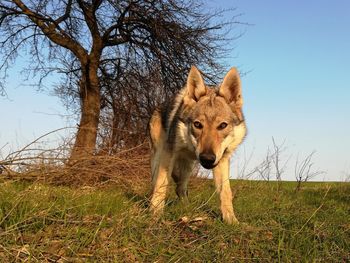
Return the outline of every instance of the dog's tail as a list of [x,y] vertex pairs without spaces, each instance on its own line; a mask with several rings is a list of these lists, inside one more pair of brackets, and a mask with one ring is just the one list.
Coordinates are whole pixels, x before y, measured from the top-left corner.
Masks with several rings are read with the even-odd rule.
[[162,124],[161,113],[159,109],[156,109],[152,115],[149,124],[149,128],[151,140],[151,149],[157,148],[157,147],[160,143],[160,141],[162,138],[164,131]]
[[155,177],[155,175],[157,172],[156,170],[159,165],[159,161],[161,149],[163,146],[165,138],[165,131],[162,125],[162,121],[161,112],[159,109],[156,109],[153,114],[150,120],[149,124],[149,128],[151,141],[150,140],[151,146],[150,144],[151,152],[151,170],[152,182]]

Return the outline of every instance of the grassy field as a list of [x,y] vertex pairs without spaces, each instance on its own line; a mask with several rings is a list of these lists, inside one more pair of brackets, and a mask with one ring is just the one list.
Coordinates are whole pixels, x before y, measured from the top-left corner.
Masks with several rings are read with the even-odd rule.
[[218,207],[218,198],[215,194],[211,181],[195,179],[190,188],[190,203],[186,205],[177,202],[175,197],[171,192],[164,216],[157,222],[152,220],[147,211],[149,186],[137,190],[113,185],[93,188],[89,187],[77,188],[47,185],[39,183],[4,181],[0,182],[0,262],[22,261],[33,262],[196,262],[350,262],[350,183],[306,183],[300,192],[294,192],[295,183],[284,182],[279,186],[274,182],[250,181],[232,181],[232,187],[235,192],[234,208],[241,223],[237,226],[229,226],[222,223]]

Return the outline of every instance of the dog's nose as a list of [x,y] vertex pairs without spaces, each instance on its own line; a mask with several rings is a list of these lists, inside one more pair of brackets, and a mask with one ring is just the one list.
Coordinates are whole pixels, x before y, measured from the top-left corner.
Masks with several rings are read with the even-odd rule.
[[216,158],[215,154],[209,153],[203,153],[199,155],[199,159],[202,166],[207,169],[210,169],[214,167],[214,165]]

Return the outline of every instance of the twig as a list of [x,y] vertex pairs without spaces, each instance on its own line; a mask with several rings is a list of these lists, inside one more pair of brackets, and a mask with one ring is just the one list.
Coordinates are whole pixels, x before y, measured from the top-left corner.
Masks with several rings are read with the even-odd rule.
[[33,141],[28,144],[21,149],[17,151],[10,153],[5,159],[5,160],[10,158],[11,155],[15,154],[15,156],[11,158],[13,159],[18,158],[16,157],[20,155],[19,154],[25,150],[31,145],[32,145],[37,142],[41,139],[53,133],[63,130],[71,128],[77,128],[75,127],[63,127],[65,128],[60,128],[49,132],[41,136],[40,136]]

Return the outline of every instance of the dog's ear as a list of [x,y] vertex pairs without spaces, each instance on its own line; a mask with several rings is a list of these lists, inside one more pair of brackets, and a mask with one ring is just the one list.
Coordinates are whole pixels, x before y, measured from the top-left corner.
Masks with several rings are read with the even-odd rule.
[[235,107],[235,108],[239,109],[243,106],[243,101],[241,89],[241,83],[239,74],[236,68],[232,67],[229,71],[224,78],[219,90],[219,95],[225,98],[226,100],[229,104],[233,103]]
[[206,94],[206,89],[203,78],[202,77],[199,71],[195,66],[191,66],[191,67],[187,80],[187,92],[186,97],[193,100],[197,102],[200,98]]

